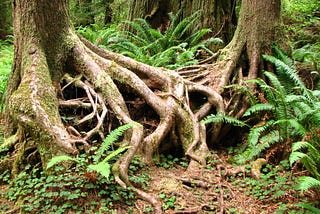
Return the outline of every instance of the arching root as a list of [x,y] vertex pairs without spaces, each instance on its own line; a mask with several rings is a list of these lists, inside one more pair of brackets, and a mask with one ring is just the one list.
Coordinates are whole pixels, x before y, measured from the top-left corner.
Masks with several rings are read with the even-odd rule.
[[[161,207],[159,202],[154,196],[136,188],[129,182],[128,169],[130,164],[135,155],[139,154],[147,162],[151,162],[153,157],[160,145],[169,135],[180,142],[186,156],[190,158],[189,171],[206,164],[206,157],[208,150],[205,125],[201,124],[200,120],[213,111],[224,112],[224,104],[221,95],[211,88],[186,80],[173,71],[156,68],[137,62],[124,56],[115,54],[101,49],[84,40],[74,47],[72,63],[77,74],[66,75],[62,78],[66,85],[61,89],[63,93],[70,86],[81,89],[83,93],[82,97],[78,97],[67,100],[59,100],[60,107],[64,108],[73,107],[78,107],[86,110],[84,115],[73,125],[69,125],[67,129],[73,138],[84,143],[88,148],[94,136],[98,135],[103,139],[105,131],[104,124],[108,114],[113,114],[117,119],[119,124],[134,122],[127,107],[121,87],[127,88],[146,103],[158,116],[158,124],[154,130],[146,132],[145,127],[139,125],[126,132],[122,144],[131,146],[119,159],[114,165],[112,169],[116,181],[123,187],[129,187],[140,197],[150,202],[158,213],[161,213]],[[190,93],[198,93],[207,98],[205,102],[199,109],[195,110],[190,107]],[[84,133],[77,129],[80,125],[94,122],[93,128]],[[215,131],[219,131],[218,125]]]

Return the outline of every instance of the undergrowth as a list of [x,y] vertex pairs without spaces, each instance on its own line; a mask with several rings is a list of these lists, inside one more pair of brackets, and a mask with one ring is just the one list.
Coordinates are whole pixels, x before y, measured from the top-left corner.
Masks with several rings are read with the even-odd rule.
[[[133,191],[128,188],[124,189],[115,183],[114,178],[110,173],[112,161],[118,154],[129,147],[121,147],[116,150],[112,151],[111,146],[122,134],[126,130],[137,123],[129,123],[118,128],[111,132],[102,143],[100,147],[94,149],[75,158],[67,156],[61,156],[55,157],[48,163],[47,168],[52,170],[47,174],[38,167],[27,166],[16,178],[10,179],[9,172],[4,173],[0,178],[4,182],[9,182],[9,190],[6,194],[7,199],[15,202],[15,206],[22,212],[31,213],[64,213],[68,212],[77,213],[113,213],[115,204],[125,204],[128,208],[128,213],[131,205],[132,207],[136,198]],[[145,187],[149,177],[144,174],[140,177],[130,177],[130,180],[137,186]],[[140,161],[134,160],[130,166],[129,172],[133,173],[141,169],[144,164]],[[75,165],[66,164],[62,165],[58,163],[74,161]]]
[[[178,22],[178,15],[169,14],[170,20],[170,24],[164,33],[154,28],[153,30],[146,20],[138,18],[133,21],[125,21],[133,30],[133,32],[117,30],[114,26],[109,28],[98,29],[98,25],[93,25],[91,27],[81,27],[77,30],[80,34],[92,42],[104,48],[121,53],[143,63],[159,67],[166,67],[172,69],[178,68],[198,63],[198,61],[214,54],[209,50],[208,46],[213,43],[223,43],[219,38],[204,38],[210,31],[209,29],[199,29],[198,27],[194,26],[200,17],[200,12],[198,12]],[[187,33],[192,30],[189,36]]]
[[3,41],[0,40],[0,111],[3,111],[4,107],[5,94],[7,82],[9,76],[11,71],[11,68],[13,60],[13,38],[11,37],[10,36],[7,40]]

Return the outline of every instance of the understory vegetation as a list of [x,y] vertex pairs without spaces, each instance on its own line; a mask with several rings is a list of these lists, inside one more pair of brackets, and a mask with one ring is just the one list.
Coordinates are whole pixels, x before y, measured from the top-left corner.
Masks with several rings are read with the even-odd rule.
[[[157,155],[152,166],[146,164],[136,156],[129,167],[129,178],[133,185],[147,191],[152,190],[161,202],[163,211],[190,209],[190,213],[203,210],[213,213],[219,212],[232,213],[246,213],[250,207],[252,213],[264,210],[280,213],[320,213],[320,37],[320,10],[318,1],[286,0],[283,5],[284,9],[284,18],[292,50],[287,52],[274,45],[272,55],[264,55],[263,59],[272,65],[273,70],[263,72],[265,78],[249,79],[242,83],[228,86],[229,89],[245,94],[251,105],[239,119],[223,114],[212,114],[201,121],[205,124],[220,124],[243,130],[242,141],[223,148],[212,148],[206,168],[207,180],[178,178],[178,174],[184,171],[188,165],[186,158],[174,157],[169,153],[162,153]],[[130,147],[119,147],[118,141],[126,130],[141,124],[129,123],[116,129],[108,135],[99,147],[92,148],[76,157],[60,156],[53,158],[47,167],[51,171],[48,175],[38,168],[29,165],[15,177],[11,177],[11,172],[7,171],[0,175],[0,212],[43,213],[114,213],[118,210],[128,213],[153,213],[153,207],[138,200],[131,188],[125,189],[116,184],[115,177],[111,173],[112,167],[119,155]],[[195,14],[179,22],[176,15],[170,14],[170,24],[165,32],[158,29],[152,29],[146,21],[141,19],[116,25],[103,26],[94,23],[87,26],[77,26],[78,33],[88,40],[102,48],[117,52],[147,64],[172,69],[176,69],[201,63],[215,54],[210,48],[223,46],[223,41],[218,38],[208,38],[209,29],[199,29],[194,27],[200,17],[199,12]],[[4,100],[7,82],[13,58],[13,40],[10,36],[6,41],[0,41],[0,107],[2,113],[5,107]],[[5,126],[1,117],[0,162],[7,154],[6,142],[2,133]],[[137,33],[130,33],[121,29],[122,24],[130,25]],[[259,91],[250,91],[250,84],[256,84]],[[174,192],[166,191],[169,185],[177,187]],[[161,181],[155,177],[160,174],[164,175]],[[74,120],[77,118],[61,118],[65,120]],[[172,178],[176,179],[179,183],[173,183]],[[240,205],[239,200],[248,202]],[[185,37],[187,31],[190,36]]]

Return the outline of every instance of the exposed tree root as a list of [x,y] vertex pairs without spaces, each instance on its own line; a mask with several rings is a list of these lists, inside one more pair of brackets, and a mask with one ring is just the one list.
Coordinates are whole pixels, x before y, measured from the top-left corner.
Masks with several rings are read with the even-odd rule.
[[[237,108],[233,105],[242,97],[230,95],[230,102],[226,103],[222,96],[225,86],[230,83],[230,77],[234,77],[233,82],[239,83],[243,77],[240,68],[237,76],[234,72],[240,53],[234,53],[233,58],[214,65],[204,64],[174,71],[149,66],[121,55],[110,52],[95,46],[82,38],[75,37],[74,46],[68,60],[65,73],[55,91],[52,85],[50,76],[42,77],[38,67],[49,69],[46,64],[37,65],[45,61],[39,47],[29,55],[32,64],[25,68],[26,72],[19,87],[13,94],[10,101],[12,114],[19,125],[35,134],[34,138],[40,140],[36,143],[38,150],[43,145],[38,142],[45,140],[52,143],[41,149],[40,156],[46,155],[53,145],[59,145],[65,153],[72,154],[78,153],[81,145],[86,151],[97,142],[101,142],[113,127],[135,121],[141,124],[147,123],[144,116],[137,116],[128,109],[128,102],[138,105],[134,100],[139,100],[152,111],[154,128],[150,129],[143,125],[135,126],[125,134],[120,146],[127,145],[131,146],[118,160],[112,169],[116,181],[123,187],[130,187],[137,195],[153,204],[157,212],[161,213],[161,207],[157,199],[151,195],[136,188],[130,183],[128,175],[128,168],[135,155],[142,157],[146,163],[151,163],[161,144],[165,141],[179,146],[184,154],[190,161],[188,170],[196,170],[206,165],[206,157],[209,151],[207,138],[208,132],[205,125],[199,122],[210,113],[226,112],[226,108]],[[210,132],[210,141],[216,142],[221,131],[221,125],[215,125]],[[26,103],[21,102],[21,95],[30,97]],[[194,93],[201,100],[200,105],[193,105],[200,100],[193,100]],[[51,157],[47,157],[41,161],[45,165]],[[31,131],[35,127],[40,127],[35,133]],[[41,136],[45,136],[51,139],[42,139]],[[50,155],[58,155],[63,153],[58,152]],[[49,102],[53,106],[47,106]],[[46,95],[41,94],[45,91]]]
[[[162,142],[169,138],[180,144],[185,155],[190,158],[190,171],[206,164],[206,155],[208,151],[206,139],[206,127],[199,121],[211,112],[225,112],[222,96],[210,87],[185,79],[174,71],[156,68],[137,62],[129,58],[106,51],[95,46],[83,39],[82,42],[76,39],[72,54],[70,55],[66,73],[62,77],[60,86],[53,87],[49,76],[44,76],[40,70],[44,68],[49,70],[40,47],[34,45],[32,51],[25,60],[32,63],[23,68],[25,73],[17,90],[11,95],[10,104],[11,115],[14,115],[15,121],[29,134],[34,135],[31,139],[40,139],[34,142],[40,153],[44,165],[49,161],[51,156],[66,153],[73,154],[77,153],[80,145],[87,151],[96,141],[101,141],[112,127],[106,127],[113,119],[116,126],[134,121],[126,102],[126,91],[133,92],[136,97],[144,101],[149,108],[153,110],[157,123],[155,129],[147,130],[143,125],[135,126],[125,134],[122,144],[131,146],[114,165],[112,170],[116,180],[122,187],[129,187],[136,192],[138,196],[150,202],[155,208],[156,212],[161,213],[161,206],[156,198],[136,188],[130,183],[128,175],[128,167],[135,155],[139,155],[147,162],[151,162],[154,155],[158,150]],[[191,107],[193,101],[189,99],[191,93],[201,94],[205,99],[204,103],[196,110]],[[42,141],[51,142],[43,147]],[[23,145],[27,145],[28,141],[26,137]],[[29,98],[24,102],[21,96]],[[55,144],[62,148],[55,150]],[[63,151],[57,153],[48,151]],[[138,117],[136,122],[141,122]]]

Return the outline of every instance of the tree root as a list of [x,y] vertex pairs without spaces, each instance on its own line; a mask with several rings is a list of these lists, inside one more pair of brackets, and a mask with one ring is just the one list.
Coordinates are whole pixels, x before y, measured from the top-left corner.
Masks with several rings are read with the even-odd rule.
[[[26,115],[26,109],[11,108],[12,113],[24,128],[29,129],[34,127],[33,117],[41,128],[38,134],[45,136],[52,136],[50,140],[46,139],[51,145],[60,144],[68,154],[75,154],[78,150],[77,144],[83,145],[86,151],[90,148],[94,142],[104,139],[106,131],[105,125],[111,121],[111,116],[116,119],[115,126],[135,121],[127,107],[125,92],[128,91],[141,100],[154,112],[157,123],[154,130],[148,130],[141,125],[135,126],[126,132],[120,146],[127,145],[131,146],[118,160],[112,169],[116,181],[124,188],[129,187],[140,197],[148,201],[155,206],[155,210],[160,213],[161,209],[158,200],[151,195],[136,188],[129,182],[128,169],[133,157],[138,154],[149,164],[163,141],[169,138],[181,144],[184,153],[190,160],[188,170],[194,170],[206,165],[206,157],[209,151],[207,143],[207,131],[205,125],[199,122],[211,112],[225,112],[225,104],[221,95],[224,82],[216,89],[210,86],[208,76],[212,77],[211,66],[204,64],[184,70],[175,71],[152,67],[136,61],[122,55],[109,52],[93,45],[83,38],[79,40],[75,37],[75,44],[69,57],[68,69],[73,69],[61,77],[62,86],[57,88],[59,99],[49,102],[45,99],[53,99],[56,95],[53,87],[46,89],[47,95],[38,95],[41,91],[38,86],[52,85],[50,77],[42,77],[38,71],[38,63],[46,62],[37,58],[45,56],[35,51],[30,56],[32,62],[29,69],[25,69],[28,73],[28,77],[24,77],[18,89],[11,97],[12,106],[20,106],[21,96],[25,96],[24,87],[31,87],[28,94],[32,111]],[[205,99],[199,108],[193,108],[190,98],[191,93],[202,95]],[[215,125],[212,138],[217,138],[222,125]],[[64,116],[72,115],[72,121],[67,121],[63,124],[59,115]],[[218,73],[226,81],[231,74],[231,70],[226,73]],[[78,95],[69,97],[68,93],[73,90],[80,91]],[[59,104],[56,106],[46,106],[46,102]],[[233,69],[234,63],[230,63],[229,68]],[[49,69],[45,63],[42,67]],[[41,156],[46,153],[40,151]],[[49,110],[51,115],[47,115]]]

